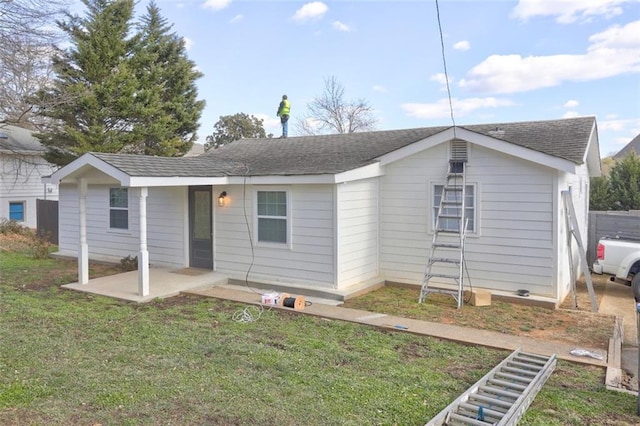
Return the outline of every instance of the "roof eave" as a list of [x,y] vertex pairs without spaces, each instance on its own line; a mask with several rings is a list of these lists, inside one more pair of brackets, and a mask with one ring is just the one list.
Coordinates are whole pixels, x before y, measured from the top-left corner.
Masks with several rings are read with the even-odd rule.
[[130,186],[130,176],[124,172],[89,153],[87,153],[53,173],[48,179],[48,183],[57,184],[75,181],[82,176],[86,172],[80,169],[95,169],[118,181],[123,186]]

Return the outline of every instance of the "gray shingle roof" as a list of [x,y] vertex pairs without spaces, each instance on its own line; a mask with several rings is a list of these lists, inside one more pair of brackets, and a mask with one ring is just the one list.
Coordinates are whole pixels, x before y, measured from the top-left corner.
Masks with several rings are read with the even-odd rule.
[[0,125],[0,150],[18,153],[34,152],[43,153],[46,149],[33,135],[32,131],[12,125]]
[[361,167],[374,162],[378,157],[436,134],[447,129],[447,127],[435,127],[414,129],[299,137],[281,138],[246,139],[239,140],[215,150],[209,151],[205,155],[217,161],[221,159],[239,161],[247,164],[250,169],[250,175],[294,175],[317,174],[334,174]]
[[[196,157],[167,158],[136,155],[93,153],[97,157],[132,176],[174,176],[195,177],[236,176],[248,174],[252,176],[334,174],[358,168],[375,162],[379,157],[444,131],[450,127],[430,127],[424,128],[285,138],[242,139]],[[595,123],[595,117],[578,118],[543,121],[458,126],[477,133],[570,161],[576,164],[582,164],[592,130]]]
[[[582,165],[592,131],[595,125],[595,117],[580,117],[576,118],[544,121],[520,122],[480,125],[462,126],[469,130],[489,136],[536,151],[567,160]],[[505,131],[503,135],[495,131],[496,127]]]
[[129,154],[91,153],[95,157],[107,163],[130,176],[143,177],[214,177],[238,174],[242,174],[246,169],[242,164],[224,160],[216,161],[212,161],[204,156],[186,157],[159,157]]
[[623,159],[625,156],[630,155],[633,151],[640,157],[640,133],[626,145],[617,153],[613,157],[614,159],[619,160]]

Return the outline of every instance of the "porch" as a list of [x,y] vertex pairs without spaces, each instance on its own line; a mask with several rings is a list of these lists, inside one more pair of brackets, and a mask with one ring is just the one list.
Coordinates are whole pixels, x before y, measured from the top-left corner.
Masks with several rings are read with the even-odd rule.
[[137,270],[114,275],[90,279],[85,285],[78,282],[62,285],[62,288],[105,296],[127,301],[142,303],[148,302],[157,298],[161,299],[176,296],[182,293],[189,294],[207,293],[215,288],[247,292],[259,295],[263,292],[282,292],[304,296],[308,301],[330,305],[340,305],[345,300],[374,290],[383,286],[385,282],[378,280],[373,280],[356,285],[343,290],[329,289],[324,289],[302,284],[286,284],[278,282],[261,282],[233,279],[224,274],[207,269],[191,268],[178,269],[161,267],[149,267],[149,294],[145,296],[140,296],[139,274]]
[[191,268],[173,269],[169,268],[151,267],[149,271],[149,295],[141,296],[139,290],[138,271],[136,270],[114,275],[90,279],[86,284],[74,283],[63,285],[63,288],[115,298],[140,303],[148,302],[157,298],[166,298],[178,295],[184,291],[227,284],[228,279],[226,275],[206,269]]

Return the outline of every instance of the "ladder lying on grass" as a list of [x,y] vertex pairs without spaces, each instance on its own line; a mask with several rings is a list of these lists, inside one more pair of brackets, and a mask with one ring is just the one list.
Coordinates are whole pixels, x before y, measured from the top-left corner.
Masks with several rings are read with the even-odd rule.
[[495,425],[515,425],[525,412],[554,369],[557,361],[556,355],[546,356],[522,352],[519,348],[471,387],[424,426],[457,425],[470,425],[474,426]]

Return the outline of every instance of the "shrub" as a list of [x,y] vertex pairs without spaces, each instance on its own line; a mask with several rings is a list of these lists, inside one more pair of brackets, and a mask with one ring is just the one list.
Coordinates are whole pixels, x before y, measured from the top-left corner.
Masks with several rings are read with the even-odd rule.
[[138,260],[137,256],[133,257],[129,255],[129,256],[125,257],[120,260],[120,265],[122,270],[125,271],[132,271],[137,269],[138,267]]
[[0,234],[7,234],[28,235],[32,235],[33,231],[29,228],[18,223],[17,221],[4,218],[0,219]]
[[37,236],[34,233],[32,241],[31,240],[30,244],[32,255],[35,259],[43,259],[48,258],[49,254],[49,250],[51,243],[47,239]]

